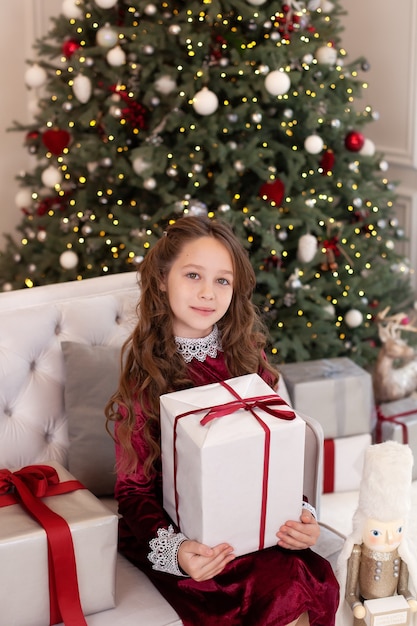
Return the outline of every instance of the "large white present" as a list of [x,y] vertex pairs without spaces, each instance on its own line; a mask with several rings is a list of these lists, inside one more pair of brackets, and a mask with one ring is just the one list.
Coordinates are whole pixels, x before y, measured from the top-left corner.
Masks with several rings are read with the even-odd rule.
[[[45,626],[50,623],[59,623],[61,619],[67,623],[82,624],[84,615],[102,611],[115,606],[115,574],[117,551],[117,517],[92,494],[84,488],[59,495],[53,495],[40,498],[40,508],[44,503],[50,512],[45,515],[51,519],[43,520],[49,528],[48,533],[19,503],[2,506],[15,496],[5,493],[3,481],[3,493],[0,497],[0,595],[1,601],[0,624],[6,626]],[[77,603],[74,599],[71,571],[71,560],[68,556],[65,525],[69,529],[76,565],[75,587],[77,584],[81,613],[77,614]],[[49,492],[66,488],[74,478],[68,471],[54,461],[47,464],[56,471],[60,480],[59,485],[48,487]],[[68,615],[74,620],[68,623],[62,614],[62,606]],[[54,513],[66,521],[61,523],[54,517]],[[5,477],[5,471],[0,469],[0,479]],[[48,545],[52,547],[48,564]],[[35,467],[39,470],[45,466],[29,466],[28,470]],[[51,592],[55,583],[56,592]]]
[[323,493],[350,491],[358,490],[360,485],[364,461],[365,451],[372,443],[372,437],[370,433],[365,434],[324,440],[323,485]]
[[369,433],[374,428],[376,420],[376,412],[373,393],[372,378],[370,374],[347,357],[334,358],[284,364],[279,366],[280,372],[285,380],[294,409],[315,418],[322,426],[325,438],[332,438]]
[[285,521],[300,518],[303,488],[305,422],[255,373],[225,381],[163,395],[161,399],[161,435],[164,508],[186,536],[211,546],[227,541],[233,546],[236,556],[277,544],[276,532]]
[[396,595],[383,598],[379,598],[365,601],[364,604],[366,612],[364,620],[367,626],[408,626],[410,623],[410,608],[404,596],[400,595]]

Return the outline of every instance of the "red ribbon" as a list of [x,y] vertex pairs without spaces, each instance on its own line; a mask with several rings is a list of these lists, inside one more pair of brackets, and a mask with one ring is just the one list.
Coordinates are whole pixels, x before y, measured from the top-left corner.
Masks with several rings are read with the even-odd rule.
[[180,419],[187,416],[201,412],[206,412],[205,416],[200,420],[200,424],[204,426],[214,419],[222,417],[233,413],[240,409],[248,410],[252,414],[263,429],[265,434],[264,449],[263,477],[262,484],[262,499],[260,519],[259,546],[259,550],[263,549],[265,540],[266,514],[267,507],[268,489],[270,446],[270,430],[266,423],[257,415],[254,409],[260,409],[277,418],[292,421],[296,416],[293,411],[283,411],[271,408],[271,406],[288,406],[282,398],[276,394],[253,397],[244,399],[229,385],[225,382],[221,380],[220,384],[230,392],[236,399],[230,402],[205,408],[193,409],[176,416],[174,422],[173,446],[174,464],[174,483],[175,507],[178,527],[180,527],[179,504],[179,498],[177,486],[177,470],[178,462],[176,445],[177,439],[177,426]]
[[335,444],[334,439],[324,439],[324,460],[323,493],[333,493],[335,486]]
[[396,414],[392,416],[384,416],[380,407],[381,406],[376,406],[377,414],[376,437],[376,443],[382,443],[382,422],[390,422],[401,426],[402,432],[403,444],[408,444],[408,429],[407,424],[398,420],[398,418],[405,417],[415,414],[417,414],[417,410],[415,409]]
[[[25,467],[13,473],[6,469],[0,470],[0,506],[18,502],[46,531],[48,548],[49,589],[50,601],[50,624],[56,624],[62,621],[68,626],[88,626],[83,615],[79,594],[74,550],[71,533],[66,520],[46,506],[40,498],[85,487],[77,481],[68,481],[60,486],[58,474],[53,467],[45,465],[34,465]],[[11,489],[14,493],[10,494]]]

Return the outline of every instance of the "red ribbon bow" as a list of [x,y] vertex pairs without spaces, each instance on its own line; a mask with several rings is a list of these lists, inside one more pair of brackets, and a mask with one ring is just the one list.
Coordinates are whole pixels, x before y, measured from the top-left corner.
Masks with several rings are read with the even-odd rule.
[[0,505],[6,505],[18,502],[45,530],[47,536],[50,603],[50,624],[56,624],[62,621],[68,626],[87,626],[82,610],[79,595],[74,549],[70,529],[65,519],[50,509],[42,502],[41,497],[63,493],[84,487],[77,481],[69,481],[60,484],[57,472],[53,467],[44,465],[26,466],[15,472],[5,469],[0,470]]
[[403,444],[408,444],[408,431],[407,424],[398,420],[398,418],[402,417],[406,417],[417,413],[416,409],[414,409],[400,413],[390,416],[384,416],[380,407],[381,406],[376,406],[377,414],[376,437],[376,443],[381,443],[382,439],[382,422],[390,422],[401,426],[402,432]]
[[231,414],[240,409],[249,410],[265,432],[264,450],[263,477],[262,484],[262,499],[260,519],[259,546],[260,551],[264,546],[265,539],[266,517],[268,490],[270,446],[270,430],[266,423],[256,413],[254,409],[260,409],[277,418],[287,420],[294,420],[296,416],[294,412],[290,410],[283,411],[278,409],[270,408],[273,406],[288,406],[282,398],[276,394],[248,398],[244,399],[229,385],[223,381],[219,383],[230,392],[236,399],[227,403],[204,408],[190,410],[175,417],[174,424],[173,446],[174,460],[174,484],[175,504],[177,524],[180,528],[179,503],[179,499],[177,487],[177,454],[176,450],[177,430],[178,421],[184,417],[201,412],[206,412],[205,416],[200,420],[200,424],[204,426],[214,419],[218,418]]

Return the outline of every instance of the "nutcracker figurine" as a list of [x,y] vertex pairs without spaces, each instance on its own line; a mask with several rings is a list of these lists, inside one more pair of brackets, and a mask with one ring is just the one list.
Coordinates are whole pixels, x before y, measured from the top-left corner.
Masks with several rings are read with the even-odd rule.
[[[407,520],[411,503],[411,489],[413,458],[412,452],[408,445],[403,445],[393,441],[387,441],[383,443],[369,446],[365,454],[363,473],[360,486],[358,507],[353,518],[353,530],[346,540],[338,561],[337,573],[341,589],[341,604],[346,601],[355,619],[354,624],[358,626],[363,625],[366,612],[364,601],[402,595],[408,603],[411,612],[417,611],[417,602],[410,588],[415,590],[417,581],[417,562],[410,549],[407,539]],[[346,626],[346,607],[340,606],[338,625]],[[387,624],[399,622],[383,621]]]

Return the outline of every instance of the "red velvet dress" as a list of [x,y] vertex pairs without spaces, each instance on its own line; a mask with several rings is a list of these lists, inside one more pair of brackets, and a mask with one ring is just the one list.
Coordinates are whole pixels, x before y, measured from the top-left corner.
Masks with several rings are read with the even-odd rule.
[[[329,563],[309,549],[298,551],[284,550],[277,546],[239,557],[227,565],[223,572],[210,580],[202,582],[154,570],[148,558],[150,540],[156,537],[158,528],[166,528],[173,523],[162,507],[162,479],[161,474],[151,480],[145,479],[140,467],[135,474],[118,475],[115,492],[121,516],[119,526],[119,549],[129,560],[146,573],[151,580],[180,616],[185,626],[284,626],[296,619],[304,612],[308,612],[311,626],[334,626],[339,596],[338,585]],[[196,386],[231,378],[225,364],[221,351],[216,358],[207,357],[203,364],[194,359],[189,365],[191,377]],[[146,444],[139,433],[133,442],[140,461],[147,456]],[[139,424],[144,418],[138,406],[137,418]],[[120,450],[116,444],[116,453],[120,456]]]

